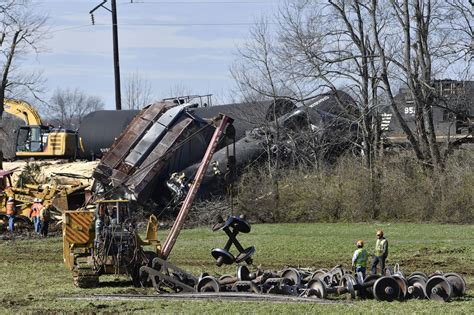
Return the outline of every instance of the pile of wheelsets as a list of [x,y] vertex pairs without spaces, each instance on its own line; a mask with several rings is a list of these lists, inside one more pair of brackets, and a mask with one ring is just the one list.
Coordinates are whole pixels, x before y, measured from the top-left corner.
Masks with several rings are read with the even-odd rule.
[[251,274],[246,266],[239,266],[236,275],[225,275],[218,278],[205,275],[200,277],[196,286],[196,292],[242,292],[292,295],[302,297],[314,297],[325,299],[332,295],[346,295],[353,299],[357,297],[364,298],[374,298],[379,301],[402,301],[408,299],[427,299],[441,301],[447,301],[452,298],[464,296],[466,289],[466,283],[460,275],[455,273],[435,273],[429,276],[422,272],[415,272],[407,276],[398,269],[394,272],[388,270],[384,276],[376,275],[368,275],[360,284],[351,272],[337,266],[330,270],[322,269],[314,271],[307,269],[287,268],[277,272],[258,270]]
[[[217,277],[204,273],[197,277],[183,270],[160,258],[154,258],[150,265],[141,267],[140,272],[141,283],[145,286],[152,285],[159,293],[180,292],[212,292],[222,294],[229,292],[236,292],[252,294],[272,294],[302,297],[326,299],[331,296],[340,296],[345,295],[353,299],[357,297],[364,298],[374,298],[380,301],[402,301],[408,299],[426,299],[444,301],[463,296],[466,290],[466,283],[460,275],[455,273],[443,273],[439,272],[429,275],[422,272],[415,272],[407,276],[400,269],[398,265],[391,269],[387,269],[384,275],[369,275],[364,279],[359,275],[355,276],[352,272],[344,269],[339,265],[329,270],[325,269],[288,268],[278,271],[271,271],[258,268],[252,273],[247,266],[242,265],[237,268],[236,274],[229,274]],[[252,256],[255,252],[255,246],[244,248],[236,238],[239,233],[249,233],[251,229],[247,221],[241,217],[231,216],[225,220],[221,219],[214,225],[213,230],[226,232],[228,240],[223,248],[216,248],[211,251],[217,265],[230,264],[252,263]],[[233,244],[239,253],[235,255],[229,251]]]

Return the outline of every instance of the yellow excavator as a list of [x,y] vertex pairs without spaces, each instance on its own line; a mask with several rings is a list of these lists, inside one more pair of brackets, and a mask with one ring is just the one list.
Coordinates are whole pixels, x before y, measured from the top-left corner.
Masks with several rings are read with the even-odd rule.
[[4,111],[25,121],[26,126],[22,126],[17,130],[16,147],[16,158],[75,158],[78,151],[78,136],[77,132],[70,130],[53,128],[49,126],[44,126],[38,113],[31,105],[24,101],[9,99],[5,99],[4,104]]

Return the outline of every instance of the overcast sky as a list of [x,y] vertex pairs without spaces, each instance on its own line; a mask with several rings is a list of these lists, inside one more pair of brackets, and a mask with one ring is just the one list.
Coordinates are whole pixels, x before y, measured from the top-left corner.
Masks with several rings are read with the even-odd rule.
[[[151,83],[154,96],[159,99],[170,95],[171,91],[177,88],[198,94],[215,93],[218,104],[229,99],[234,83],[228,68],[236,57],[236,46],[247,38],[250,25],[264,14],[271,14],[277,10],[279,0],[245,0],[239,1],[221,0],[185,0],[181,1],[149,0],[117,0],[118,8],[120,59],[122,82],[133,72],[138,72]],[[91,18],[88,12],[102,0],[43,0],[37,8],[49,14],[50,37],[45,44],[46,50],[23,66],[42,69],[47,82],[47,100],[55,88],[79,88],[89,94],[100,96],[106,102],[106,108],[111,109],[115,108],[111,21],[111,14],[103,8],[96,11],[95,16],[96,25],[91,25]],[[105,5],[110,6],[110,0]]]

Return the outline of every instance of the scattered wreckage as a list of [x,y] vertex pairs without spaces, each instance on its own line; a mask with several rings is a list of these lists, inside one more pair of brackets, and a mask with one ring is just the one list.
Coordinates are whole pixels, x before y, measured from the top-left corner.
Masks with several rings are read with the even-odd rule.
[[[466,283],[463,277],[456,273],[447,273],[437,272],[430,275],[418,271],[412,273],[407,277],[397,264],[393,269],[387,268],[384,275],[369,275],[363,278],[361,273],[354,274],[338,265],[331,269],[287,268],[277,271],[265,270],[260,267],[251,272],[248,266],[253,263],[252,256],[255,252],[255,247],[251,246],[244,249],[237,239],[238,233],[249,233],[251,229],[250,225],[243,217],[229,216],[225,221],[221,220],[213,226],[212,231],[223,231],[228,235],[228,240],[224,248],[216,248],[211,250],[211,254],[216,261],[216,266],[237,264],[237,270],[235,275],[227,274],[216,277],[203,273],[198,277],[168,262],[165,257],[156,257],[147,265],[140,268],[139,278],[142,286],[152,286],[159,294],[174,293],[195,293],[192,298],[199,298],[199,293],[208,293],[203,298],[209,298],[209,293],[214,293],[216,298],[220,298],[228,294],[239,293],[248,294],[242,297],[265,295],[283,295],[304,298],[328,299],[332,296],[338,296],[345,295],[349,298],[375,299],[379,301],[403,301],[409,299],[427,299],[444,302],[464,296],[466,292]],[[233,244],[239,253],[236,257],[228,251]]]
[[42,199],[44,206],[49,208],[52,212],[53,217],[61,216],[63,211],[70,209],[75,209],[81,207],[85,202],[90,192],[86,191],[90,184],[82,184],[64,185],[53,182],[46,184],[25,184],[20,187],[13,186],[11,175],[18,169],[12,169],[10,170],[0,170],[0,221],[6,224],[7,220],[6,213],[6,206],[8,198],[11,197],[15,200],[16,206],[15,226],[23,228],[32,228],[32,224],[30,218],[31,207],[35,199]]

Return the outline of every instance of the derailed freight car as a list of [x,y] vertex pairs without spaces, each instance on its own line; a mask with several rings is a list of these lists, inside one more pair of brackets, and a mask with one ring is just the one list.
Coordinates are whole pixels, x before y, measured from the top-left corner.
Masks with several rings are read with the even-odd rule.
[[[260,115],[264,118],[266,114],[265,104],[260,108],[252,108],[250,104],[241,104],[212,107],[212,111],[201,107],[197,109],[191,104],[178,104],[170,102],[160,102],[143,109],[131,122],[105,154],[93,174],[99,185],[106,189],[112,189],[114,193],[141,202],[145,201],[150,195],[162,195],[153,193],[162,190],[170,174],[181,171],[187,167],[200,161],[206,149],[212,135],[214,128],[211,120],[206,118],[215,116],[216,112],[228,115],[233,111],[235,138],[244,137],[245,131],[261,120]],[[278,102],[279,106],[292,109],[292,103],[283,100]]]
[[[89,159],[100,158],[108,151],[110,147],[125,129],[130,122],[140,113],[140,110],[124,110],[120,111],[110,110],[103,110],[93,112],[85,116],[78,131],[81,140],[81,158]],[[249,102],[220,105],[208,107],[200,107],[191,100],[189,103],[185,103],[187,109],[194,117],[202,119],[209,119],[221,113],[233,117],[236,131],[236,138],[239,139],[245,136],[246,131],[260,126],[263,122],[271,120],[273,101],[267,101]],[[282,99],[278,99],[275,104],[278,117],[296,108],[296,106],[293,102]],[[184,105],[182,104],[172,103],[178,105]]]
[[[357,124],[349,118],[350,109],[355,109],[353,100],[345,93],[340,91],[319,96],[306,106],[298,106],[287,100],[263,103],[261,107],[249,104],[230,105],[196,109],[190,104],[180,104],[163,102],[152,105],[142,110],[132,121],[111,147],[101,160],[93,175],[104,193],[113,192],[114,196],[118,196],[143,202],[149,197],[160,198],[167,192],[166,183],[174,193],[179,193],[179,189],[169,183],[170,176],[176,179],[172,174],[183,173],[179,178],[193,178],[196,166],[203,155],[213,131],[212,121],[204,119],[220,113],[230,116],[234,119],[233,135],[236,141],[231,159],[236,167],[245,165],[268,151],[278,150],[288,142],[294,147],[300,145],[289,135],[301,133],[303,129],[318,137],[328,136],[328,131],[335,131],[338,135],[329,133],[329,137],[338,138],[337,146],[354,142],[357,132]],[[203,183],[206,184],[216,179],[215,174],[226,174],[229,170],[229,159],[227,143],[220,143],[221,149],[215,153],[212,162],[213,167],[208,169]],[[282,135],[279,143],[273,140],[279,127]],[[181,188],[186,190],[186,182],[180,181]]]

